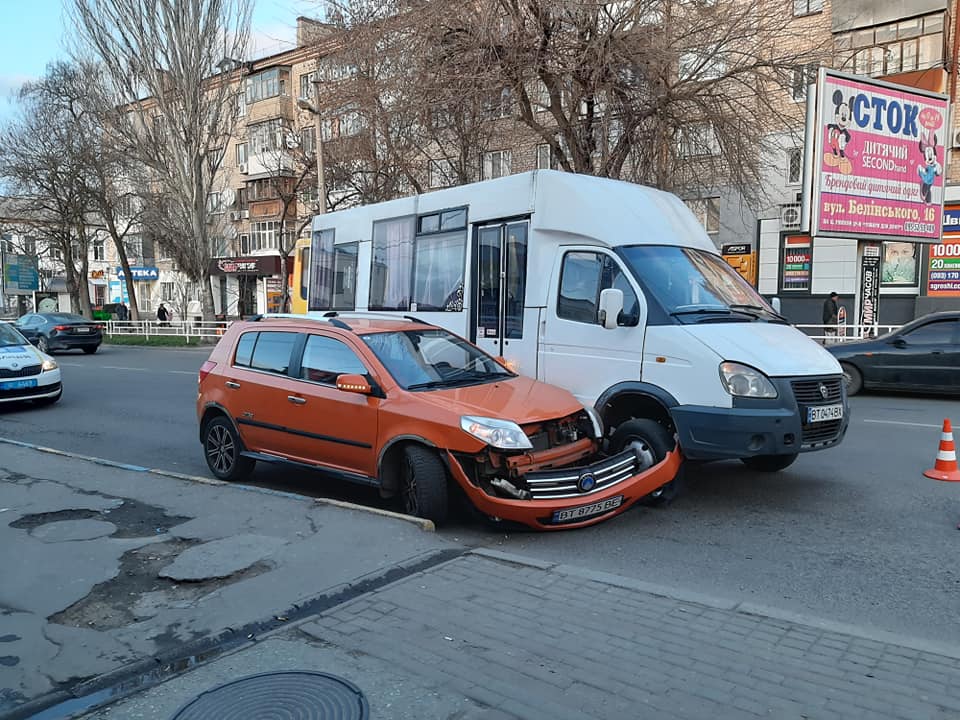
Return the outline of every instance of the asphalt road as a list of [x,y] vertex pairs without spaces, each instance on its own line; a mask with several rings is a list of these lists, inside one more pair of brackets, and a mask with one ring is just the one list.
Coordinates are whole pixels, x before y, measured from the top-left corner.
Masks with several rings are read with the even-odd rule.
[[[820,617],[943,641],[960,642],[960,562],[960,485],[927,480],[920,473],[932,465],[944,416],[960,422],[959,400],[873,395],[852,399],[853,423],[844,444],[832,450],[804,455],[788,470],[771,476],[750,472],[737,462],[701,466],[689,472],[686,491],[669,509],[637,509],[590,529],[556,533],[518,532],[475,524],[460,524],[441,530],[447,537],[472,545],[484,545],[556,562],[576,564],[726,598],[740,599]],[[105,347],[97,355],[59,354],[65,385],[64,398],[53,408],[0,408],[0,436],[134,464],[207,476],[196,430],[194,407],[197,369],[207,355],[204,351]],[[254,482],[276,489],[341,497],[357,502],[378,503],[375,493],[337,484],[316,473],[259,467]]]

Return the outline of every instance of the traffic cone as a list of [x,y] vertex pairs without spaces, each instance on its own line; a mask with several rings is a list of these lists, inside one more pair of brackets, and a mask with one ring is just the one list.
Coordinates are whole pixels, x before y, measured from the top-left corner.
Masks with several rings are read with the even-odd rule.
[[950,419],[944,419],[942,434],[934,468],[928,470],[923,473],[928,478],[944,481],[960,482],[960,469],[957,462],[954,439]]

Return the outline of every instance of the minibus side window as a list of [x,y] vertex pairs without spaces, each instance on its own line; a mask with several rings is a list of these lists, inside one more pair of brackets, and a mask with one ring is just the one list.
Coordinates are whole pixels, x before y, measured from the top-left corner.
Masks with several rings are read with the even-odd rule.
[[614,259],[604,254],[588,252],[569,252],[564,256],[557,307],[557,314],[560,318],[588,324],[598,324],[598,315],[599,297],[602,290],[610,288],[620,289],[624,295],[624,309],[618,319],[618,324],[622,326],[636,326],[639,321],[639,303],[636,295],[619,265]]

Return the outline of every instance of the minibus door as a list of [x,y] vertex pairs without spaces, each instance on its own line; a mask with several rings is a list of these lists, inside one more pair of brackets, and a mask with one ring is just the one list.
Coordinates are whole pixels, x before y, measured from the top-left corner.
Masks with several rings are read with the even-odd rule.
[[536,309],[526,310],[527,257],[529,221],[523,220],[492,223],[477,227],[474,234],[474,273],[471,334],[472,341],[491,355],[504,357],[517,372],[535,378],[537,374],[537,359],[536,336],[540,312]]

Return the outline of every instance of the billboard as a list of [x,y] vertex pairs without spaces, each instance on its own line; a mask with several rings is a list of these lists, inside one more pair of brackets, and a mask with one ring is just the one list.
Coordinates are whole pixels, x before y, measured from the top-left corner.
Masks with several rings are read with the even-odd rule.
[[39,289],[39,276],[35,259],[28,255],[4,254],[2,266],[3,293],[10,295],[31,295]]
[[930,245],[927,270],[926,295],[936,297],[960,297],[960,205],[947,206],[944,211],[944,223],[943,242]]
[[868,240],[911,240],[917,242],[939,242],[941,236],[944,181],[945,143],[949,141],[948,100],[946,96],[874,80],[820,69],[814,127],[806,129],[814,141],[812,164],[811,234],[817,237],[847,237]]

